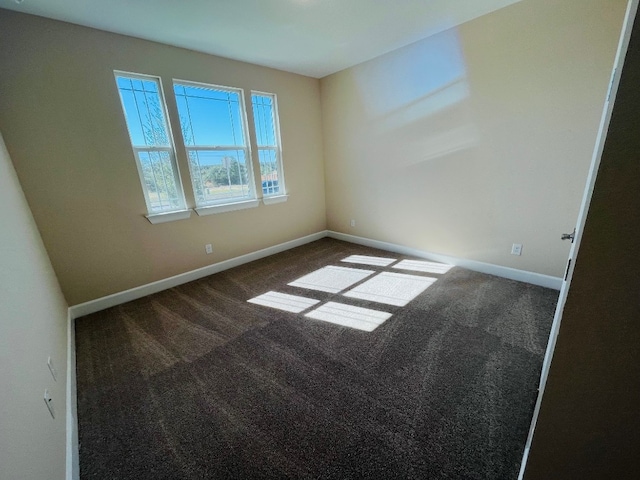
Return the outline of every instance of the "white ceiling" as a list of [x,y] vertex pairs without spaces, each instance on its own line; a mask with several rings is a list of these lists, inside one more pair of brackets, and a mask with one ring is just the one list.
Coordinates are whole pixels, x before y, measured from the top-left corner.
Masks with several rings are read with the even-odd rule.
[[22,0],[0,0],[0,7],[114,32],[319,78],[362,62],[519,1],[515,0]]

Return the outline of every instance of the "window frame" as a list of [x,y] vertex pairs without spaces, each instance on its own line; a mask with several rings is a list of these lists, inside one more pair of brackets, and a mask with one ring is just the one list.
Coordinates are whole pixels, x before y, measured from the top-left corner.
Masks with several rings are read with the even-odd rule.
[[[279,189],[277,193],[270,193],[265,194],[262,185],[262,174],[260,169],[260,190],[262,193],[262,202],[266,205],[284,202],[288,199],[288,195],[286,187],[280,126],[279,112],[277,94],[273,93],[256,90],[250,90],[252,110],[253,124],[253,131],[255,136],[257,159],[259,167],[261,167],[260,158],[260,150],[270,150],[275,152],[276,156],[276,164]],[[258,130],[255,117],[253,99],[254,95],[257,96],[270,97],[272,100],[272,119],[274,138],[276,145],[260,145],[258,142]]]
[[[182,180],[178,165],[173,134],[161,77],[154,75],[143,74],[119,70],[113,70],[117,93],[120,100],[121,108],[134,158],[147,210],[146,218],[153,224],[189,218],[192,211],[187,206]],[[168,146],[136,146],[129,127],[129,119],[118,81],[119,78],[153,82],[157,85],[160,108],[164,117],[164,125]],[[168,153],[177,193],[177,198],[179,205],[175,208],[158,210],[153,208],[153,203],[150,196],[140,158],[140,152],[157,153],[164,152]]]
[[[173,78],[172,83],[172,90],[176,104],[176,108],[182,141],[188,165],[192,188],[194,194],[195,210],[198,215],[206,215],[257,207],[259,203],[255,186],[255,175],[253,164],[249,125],[243,88],[233,87],[209,83]],[[244,145],[205,145],[199,144],[189,145],[186,140],[182,128],[179,105],[175,88],[176,86],[193,87],[235,93],[238,97],[238,106],[243,137]],[[244,152],[244,157],[249,195],[240,197],[222,198],[200,204],[194,183],[196,179],[192,167],[190,159],[190,151],[228,151],[230,150],[240,150]],[[197,174],[197,180],[202,181],[200,174]]]

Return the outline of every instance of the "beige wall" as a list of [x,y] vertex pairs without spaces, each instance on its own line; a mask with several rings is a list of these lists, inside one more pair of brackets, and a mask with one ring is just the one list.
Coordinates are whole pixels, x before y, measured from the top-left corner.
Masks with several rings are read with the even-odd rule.
[[[429,251],[555,276],[562,276],[570,247],[558,239],[561,233],[573,230],[586,179],[627,0],[525,0],[468,23],[321,80],[324,137],[328,228]],[[522,257],[509,255],[512,242],[524,244]],[[349,219],[356,219],[356,228],[350,228]]]
[[[23,188],[68,302],[74,305],[326,229],[319,80],[46,19],[0,10],[0,126]],[[215,215],[154,225],[146,221],[144,200],[113,75],[113,69],[158,75],[162,78],[174,133],[179,131],[175,102],[170,90],[172,78],[219,84],[276,93],[278,97],[286,181],[290,197],[286,203]],[[175,134],[177,153],[189,206],[194,206],[185,153]],[[205,255],[204,244],[213,243],[214,254]]]
[[[23,188],[68,302],[77,304],[329,228],[426,250],[561,277],[570,246],[559,241],[559,233],[573,229],[595,138],[626,0],[525,0],[453,29],[319,81],[315,79],[0,9],[0,125]],[[113,76],[113,69],[160,75],[167,90],[173,77],[278,93],[289,202],[282,204],[155,225],[144,219],[145,206]],[[177,138],[177,152],[189,205],[194,206],[184,151]],[[173,96],[166,95],[174,132],[179,131]],[[525,244],[522,257],[509,255],[511,243]],[[204,255],[205,243],[214,244],[214,255]]]
[[[10,480],[65,479],[65,452],[66,338],[67,307],[17,178],[3,140],[0,134],[0,261],[0,478]],[[44,389],[50,390],[57,416],[52,419],[44,402]],[[50,355],[58,374],[55,382],[46,365]]]
[[638,479],[640,470],[640,456],[637,449],[640,444],[640,257],[637,253],[640,236],[640,94],[640,25],[637,17],[622,72],[622,76],[589,209],[546,386],[534,435],[525,476],[525,480],[570,479]]

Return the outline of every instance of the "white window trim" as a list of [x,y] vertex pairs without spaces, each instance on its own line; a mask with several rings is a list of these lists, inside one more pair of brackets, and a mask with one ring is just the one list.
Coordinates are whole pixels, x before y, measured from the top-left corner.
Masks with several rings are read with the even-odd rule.
[[191,218],[192,210],[188,208],[187,210],[175,211],[163,213],[150,214],[145,216],[150,223],[155,225],[156,224],[164,223],[179,220]]
[[251,199],[253,200],[248,200],[232,202],[221,204],[211,205],[200,207],[195,208],[196,213],[200,216],[223,213],[227,212],[240,210],[254,208],[259,206],[260,200],[256,199]]
[[[219,89],[223,91],[230,91],[238,93],[240,113],[242,117],[242,129],[245,142],[245,146],[223,146],[187,145],[181,130],[181,134],[182,142],[187,159],[189,159],[189,150],[206,150],[210,151],[221,150],[242,150],[245,154],[245,161],[247,172],[247,183],[250,195],[243,197],[235,197],[238,199],[224,199],[216,200],[205,203],[199,203],[193,187],[194,175],[191,169],[191,164],[188,160],[188,164],[192,187],[196,204],[195,210],[198,215],[205,215],[243,209],[258,206],[259,202],[255,188],[255,176],[253,166],[251,146],[244,90],[240,88],[173,78],[172,83],[173,88],[171,93],[175,96],[175,85],[195,86],[210,89]],[[238,205],[239,208],[229,208],[233,205]],[[245,206],[254,202],[254,205]]]
[[[161,217],[165,218],[165,215],[174,213],[179,214],[186,211],[187,207],[182,180],[179,169],[175,149],[175,142],[172,130],[166,102],[162,80],[159,76],[143,74],[119,70],[114,70],[114,78],[120,102],[130,144],[132,148],[135,162],[139,177],[148,214],[144,216],[152,223],[162,223],[171,220],[151,221],[149,217]],[[145,147],[134,147],[128,127],[128,122],[125,108],[117,81],[118,76],[150,81],[156,81],[159,88],[159,94],[165,119],[165,125],[167,129],[167,135],[171,145],[167,147],[157,147],[153,146]],[[150,197],[147,189],[143,170],[140,163],[139,154],[140,151],[165,151],[169,153],[176,182],[177,194],[181,204],[176,210],[153,211]]]
[[[270,149],[276,151],[278,170],[278,181],[280,188],[277,193],[267,194],[262,193],[263,195],[262,199],[265,204],[280,203],[287,200],[288,196],[286,188],[286,184],[284,170],[282,142],[281,139],[279,113],[277,95],[274,93],[252,90],[250,90],[250,98],[254,95],[265,96],[270,96],[273,100],[273,119],[274,137],[277,143],[275,146],[260,146],[257,142],[257,131],[254,118],[253,130],[255,135],[256,145],[258,157],[258,166],[259,164],[259,151],[262,149]],[[285,197],[284,200],[276,200],[271,202],[264,200],[276,197]],[[260,192],[263,192],[262,187],[262,181],[260,175]],[[252,105],[252,114],[253,112],[253,103]]]
[[288,200],[289,196],[288,194],[279,194],[270,196],[265,196],[261,199],[265,205],[269,205],[286,202]]

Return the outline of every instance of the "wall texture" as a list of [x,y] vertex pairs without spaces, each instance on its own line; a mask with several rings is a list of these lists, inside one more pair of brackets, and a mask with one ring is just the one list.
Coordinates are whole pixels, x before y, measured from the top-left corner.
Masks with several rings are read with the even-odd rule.
[[[330,229],[450,255],[555,276],[563,276],[570,246],[558,240],[562,232],[570,232],[575,225],[609,81],[627,0],[526,0],[321,80],[328,225]],[[510,255],[511,243],[523,243],[522,257]],[[356,219],[356,228],[350,227],[350,219]]]
[[637,254],[640,235],[640,128],[640,23],[636,17],[599,169],[565,306],[561,324],[529,456],[525,479],[636,479],[640,470],[640,412],[640,258]]
[[[319,80],[33,16],[0,9],[0,128],[67,301],[73,305],[148,283],[326,229]],[[193,214],[190,219],[152,226],[144,217],[146,208],[113,74],[114,69],[161,76],[174,133],[179,132],[175,102],[170,89],[173,78],[265,91],[278,94],[285,174],[290,198],[286,203],[202,217]],[[185,151],[175,137],[178,160],[189,206],[194,207]],[[213,243],[214,254],[205,255],[204,244]]]
[[[0,261],[0,478],[10,480],[65,479],[66,416],[65,412],[66,380],[67,306],[20,186],[2,137],[0,138]],[[52,419],[44,402],[44,389],[50,390],[57,416]],[[50,355],[57,370],[57,382],[53,379],[46,365]]]

